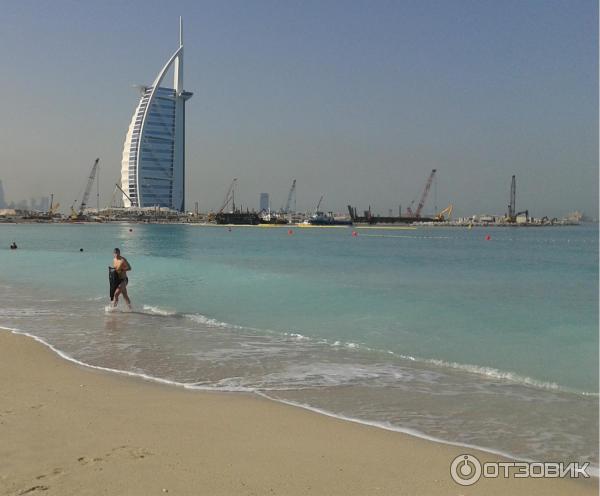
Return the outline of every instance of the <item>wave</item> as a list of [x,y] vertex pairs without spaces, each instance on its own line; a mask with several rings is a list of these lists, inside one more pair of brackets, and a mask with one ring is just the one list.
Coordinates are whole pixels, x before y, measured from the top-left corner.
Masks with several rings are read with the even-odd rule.
[[311,338],[307,336],[303,335],[299,333],[289,332],[284,332],[283,334],[295,340],[300,341],[307,341],[311,340]]
[[151,315],[170,316],[178,315],[177,314],[177,312],[167,309],[163,309],[159,307],[155,306],[147,305],[143,305],[143,310],[144,308],[145,312]]
[[218,328],[241,329],[259,330],[240,326],[220,321],[216,319],[197,313],[193,314],[181,313],[171,309],[163,308],[157,306],[144,304],[141,310],[120,308],[109,305],[105,306],[105,312],[110,313],[114,312],[145,315],[151,316],[168,317],[185,318],[199,324],[209,327]]
[[170,310],[162,309],[158,307],[147,305],[143,305],[142,310],[138,310],[134,308],[115,307],[109,304],[104,307],[105,313],[116,313],[135,314],[152,316],[169,317],[178,315],[176,311]]
[[[585,396],[598,397],[600,393],[580,390],[561,385],[554,382],[540,380],[509,371],[504,371],[497,368],[472,364],[466,364],[429,358],[424,358],[403,354],[390,350],[374,348],[359,343],[342,341],[338,340],[332,342],[325,339],[317,339],[318,342],[327,344],[334,348],[341,348],[383,353],[394,356],[400,359],[427,365],[432,365],[438,368],[457,370],[463,372],[483,377],[536,388],[550,391],[577,394]],[[298,340],[313,340],[313,338],[297,333],[283,333]]]
[[194,322],[202,324],[209,327],[225,328],[236,329],[251,329],[240,326],[219,321],[201,314],[181,314],[190,320]]
[[595,394],[581,391],[570,390],[553,382],[540,381],[532,378],[494,368],[469,364],[463,364],[455,362],[448,362],[436,359],[425,359],[419,361],[441,367],[453,369],[491,378],[503,380],[519,384],[526,385],[553,391],[562,391],[575,392],[583,394]]
[[44,317],[59,316],[64,317],[77,315],[73,313],[65,313],[57,307],[57,310],[36,308],[0,308],[0,317],[17,318],[19,319],[24,318],[33,318]]
[[48,310],[32,308],[0,308],[0,317],[15,317],[19,318],[26,317],[37,317],[50,316],[55,314],[55,312]]
[[[386,354],[400,359],[438,368],[457,371],[478,376],[486,379],[495,380],[556,392],[562,392],[592,397],[600,397],[598,391],[586,391],[562,385],[556,382],[542,380],[517,373],[489,366],[469,363],[462,363],[435,358],[419,357],[401,353],[392,350],[370,347],[364,344],[350,341],[332,340],[305,335],[295,331],[279,331],[260,329],[228,323],[199,313],[179,313],[172,309],[151,305],[144,304],[141,310],[134,310],[116,309],[109,305],[104,308],[107,313],[116,312],[139,314],[149,316],[183,318],[206,327],[222,329],[241,330],[266,333],[273,335],[284,336],[294,341],[328,346],[334,349],[343,349]],[[21,308],[0,308],[0,317],[19,318],[53,316],[56,312],[49,309]]]
[[[598,397],[600,393],[580,390],[562,385],[555,382],[541,380],[510,371],[506,371],[493,367],[474,364],[462,363],[432,358],[418,357],[390,350],[370,347],[361,343],[337,340],[333,341],[323,338],[312,337],[296,332],[283,332],[242,326],[225,322],[197,313],[191,314],[179,312],[150,305],[143,305],[143,311],[116,310],[119,311],[153,316],[185,318],[194,322],[210,328],[253,331],[286,336],[294,341],[307,342],[329,346],[335,349],[342,349],[380,353],[390,355],[399,359],[434,367],[459,371],[492,380],[497,380],[519,385],[557,392],[563,392],[585,396]],[[105,311],[109,312],[114,311],[113,307],[107,306]]]
[[[106,296],[95,296],[97,297],[92,297],[84,299],[87,301],[100,301],[106,299]],[[56,301],[58,301],[57,299]]]

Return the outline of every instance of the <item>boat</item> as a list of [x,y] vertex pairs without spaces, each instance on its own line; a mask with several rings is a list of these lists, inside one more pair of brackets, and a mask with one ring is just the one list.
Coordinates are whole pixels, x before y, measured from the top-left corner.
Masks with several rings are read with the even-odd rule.
[[357,215],[356,209],[348,204],[348,210],[353,223],[353,225],[364,226],[380,225],[383,226],[392,226],[400,224],[411,224],[421,222],[434,222],[440,220],[432,217],[410,216],[381,216],[373,215],[370,209],[365,211],[363,216]]
[[325,213],[318,210],[316,213],[310,216],[308,220],[304,222],[315,226],[352,226],[352,220],[348,219],[336,219],[331,212],[329,213]]
[[257,225],[260,223],[260,219],[257,213],[248,211],[244,212],[238,210],[231,212],[220,212],[215,215],[215,222],[218,224],[225,225],[229,224],[234,225]]
[[269,225],[285,225],[289,223],[288,219],[286,219],[283,215],[272,212],[270,211],[264,211],[259,214],[260,224]]

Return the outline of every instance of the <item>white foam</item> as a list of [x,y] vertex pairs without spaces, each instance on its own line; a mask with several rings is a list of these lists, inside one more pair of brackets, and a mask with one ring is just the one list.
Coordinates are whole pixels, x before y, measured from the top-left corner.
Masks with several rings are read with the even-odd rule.
[[432,359],[418,360],[419,361],[440,367],[458,370],[494,379],[498,379],[519,384],[536,387],[542,389],[553,391],[561,391],[593,396],[598,394],[573,390],[559,385],[553,382],[540,381],[529,377],[520,375],[512,372],[504,371],[495,368],[468,364],[463,364],[455,362],[447,362],[442,360]]
[[154,316],[176,316],[178,312],[171,310],[163,309],[159,307],[147,305],[143,305],[142,310],[135,310],[135,308],[128,308],[123,306],[119,307],[116,307],[111,304],[104,307],[106,313],[129,313],[145,315]]
[[5,317],[19,317],[17,318],[26,317],[38,317],[43,316],[54,315],[55,313],[49,310],[30,308],[2,308],[0,311],[0,316]]
[[[319,338],[316,342],[327,344],[335,348],[358,349],[369,351],[381,351],[409,361],[431,365],[442,368],[448,368],[484,377],[547,390],[571,393],[594,397],[599,397],[598,393],[577,390],[560,385],[554,382],[542,381],[533,378],[508,371],[504,371],[496,368],[441,360],[416,357],[409,355],[400,354],[390,350],[379,350],[353,342],[346,342],[338,340],[332,342]],[[226,323],[200,314],[187,314],[186,317],[193,321],[209,327],[219,328],[244,329],[244,327]],[[144,309],[156,315],[174,315],[177,313],[144,304]],[[298,341],[310,341],[315,339],[296,332],[286,332],[282,333]],[[107,307],[107,311],[111,311],[111,307]],[[252,330],[256,329],[246,328]]]
[[541,389],[560,392],[564,392],[586,396],[598,397],[600,393],[579,390],[560,385],[554,382],[542,381],[533,378],[508,371],[504,371],[496,368],[455,362],[450,362],[442,360],[416,357],[410,355],[400,354],[390,350],[384,350],[371,348],[367,346],[356,343],[339,341],[329,342],[325,340],[321,342],[326,343],[335,348],[360,349],[368,351],[384,352],[412,362],[421,363],[438,367],[452,369],[489,378],[490,379],[496,379],[516,384],[534,387]]
[[[368,351],[381,352],[406,360],[442,368],[447,368],[481,376],[491,379],[495,379],[522,385],[534,387],[541,389],[560,392],[564,392],[586,396],[598,397],[599,393],[579,390],[560,385],[554,382],[542,381],[512,372],[490,367],[452,362],[436,359],[423,358],[402,354],[389,350],[375,349],[359,343],[336,340],[332,342],[325,339],[319,339],[314,341],[316,341],[330,346],[334,348],[342,348]],[[286,335],[293,337],[298,340],[314,340],[314,339],[298,333],[283,333]]]
[[331,346],[336,347],[342,347],[352,349],[357,349],[361,348],[367,350],[371,350],[371,349],[365,346],[361,346],[360,344],[352,342],[344,342],[337,340],[331,344]]
[[264,386],[276,388],[282,385],[286,387],[322,387],[346,385],[387,378],[393,380],[395,371],[399,377],[406,374],[392,366],[387,367],[359,365],[338,363],[316,363],[289,365],[279,372],[273,372],[262,376],[261,381],[257,388],[262,390]]
[[296,340],[301,341],[306,341],[311,339],[310,337],[303,335],[299,333],[289,332],[288,334],[286,331],[285,335],[290,337]]
[[148,313],[154,315],[169,316],[176,315],[176,312],[174,310],[164,309],[161,308],[156,306],[147,305],[143,305],[143,309]]
[[194,322],[202,324],[211,327],[224,328],[243,329],[243,327],[219,321],[213,318],[207,317],[201,314],[187,314],[186,317]]

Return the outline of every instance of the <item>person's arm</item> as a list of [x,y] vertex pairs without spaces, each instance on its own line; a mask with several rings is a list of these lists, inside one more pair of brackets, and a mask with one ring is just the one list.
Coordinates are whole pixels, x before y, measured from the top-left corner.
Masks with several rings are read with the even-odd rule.
[[123,259],[125,263],[125,267],[122,269],[124,273],[131,270],[131,267],[127,259],[123,258]]

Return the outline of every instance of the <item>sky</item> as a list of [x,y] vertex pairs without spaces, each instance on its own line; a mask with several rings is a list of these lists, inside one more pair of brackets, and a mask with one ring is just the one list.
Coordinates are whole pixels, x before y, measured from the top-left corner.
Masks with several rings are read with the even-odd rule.
[[202,211],[217,210],[233,177],[237,177],[236,203],[258,209],[260,192],[268,192],[275,210],[284,204],[293,178],[297,179],[297,209],[312,211],[323,194],[322,209],[343,212],[348,204],[381,213],[404,208],[419,197],[432,168],[437,169],[437,180],[423,212],[429,213],[453,203],[457,215],[506,213],[512,174],[517,176],[517,210],[527,210],[535,216],[560,216],[577,209],[597,217],[598,205],[598,3],[594,0],[526,0],[266,1],[63,1],[0,0],[0,95],[0,174],[7,202],[51,193],[66,208],[79,198],[95,157],[100,157],[101,206],[107,205],[120,172],[123,141],[139,96],[134,84],[150,84],[178,45],[178,16],[184,19],[185,89],[195,94],[186,107],[186,202],[189,210],[197,200]]

